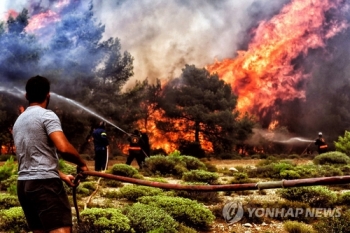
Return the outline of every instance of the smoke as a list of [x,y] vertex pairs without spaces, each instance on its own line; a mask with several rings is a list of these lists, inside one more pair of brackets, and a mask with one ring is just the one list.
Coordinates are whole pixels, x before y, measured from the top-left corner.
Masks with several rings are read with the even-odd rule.
[[[260,0],[232,1],[226,0],[218,2],[214,1],[191,1],[187,0],[159,1],[150,0],[112,1],[103,1],[93,0],[95,22],[100,22],[106,27],[102,40],[106,40],[111,37],[120,39],[122,50],[129,51],[134,58],[134,80],[153,79],[158,78],[162,80],[179,76],[185,64],[194,64],[199,67],[203,67],[217,59],[222,59],[235,56],[235,52],[247,45],[249,38],[249,29],[258,24],[259,20],[266,19],[277,12],[288,0]],[[63,0],[58,1],[44,0],[33,0],[29,1],[19,0],[1,1],[0,10],[5,18],[9,9],[19,12],[26,7],[32,17],[49,10],[53,14],[61,14],[64,19],[64,14],[73,8],[76,12],[78,8],[85,9],[89,1]],[[81,49],[71,51],[57,52],[56,56],[61,57],[60,61],[71,60],[71,56],[89,58]],[[52,35],[52,27],[42,27],[40,36],[44,38],[40,41],[46,44],[49,40],[48,35]],[[52,62],[53,54],[46,56],[42,61],[48,63]],[[71,21],[70,27],[80,27]],[[55,33],[67,33],[61,30]],[[51,18],[43,18],[44,21]],[[130,83],[134,83],[132,79]]]
[[[218,60],[228,58],[235,59],[237,50],[246,50],[252,36],[251,31],[263,20],[267,21],[278,12],[289,0],[249,0],[241,1],[223,0],[219,1],[203,0],[124,0],[106,1],[92,0],[94,15],[96,24],[101,23],[101,27],[95,30],[103,30],[103,36],[97,40],[104,41],[111,37],[120,39],[121,49],[129,52],[134,58],[134,76],[130,84],[135,80],[153,79],[158,78],[162,80],[179,76],[185,64],[193,64],[201,68]],[[288,127],[288,131],[308,137],[313,137],[319,131],[324,132],[325,136],[333,140],[350,126],[350,111],[348,105],[350,98],[349,90],[350,50],[348,43],[350,31],[348,30],[327,41],[327,46],[323,49],[311,50],[307,56],[302,56],[294,61],[296,66],[303,66],[305,72],[311,76],[305,84],[306,100],[297,99],[286,102],[276,102],[274,109],[270,109],[261,123],[264,128],[271,122],[273,113],[279,111],[278,120],[280,125]],[[55,1],[51,0],[2,0],[0,4],[0,13],[5,20],[10,9],[21,13],[23,8],[28,8],[31,16],[49,10],[62,16],[62,20],[66,20],[68,29],[63,27],[53,32],[50,27],[43,28],[41,36],[43,44],[53,42],[47,36],[54,35],[57,41],[64,36],[69,36],[74,28],[83,30],[75,19],[79,18],[79,11],[87,8],[90,1],[68,0]],[[86,41],[77,41],[78,46],[73,49],[55,46],[50,52],[45,51],[44,58],[40,62],[39,68],[59,62],[67,71],[74,70],[83,74],[94,66],[92,56],[98,56],[87,49]],[[28,78],[31,74],[31,64],[24,68],[18,64],[0,77],[2,83],[6,77]],[[40,50],[38,44],[10,42],[6,46],[13,45],[24,51]],[[84,58],[84,62],[78,67],[74,66],[74,60]],[[344,9],[343,14],[349,19],[349,9]],[[0,59],[1,64],[6,54],[3,50]],[[334,20],[331,11],[325,16]],[[69,79],[69,76],[62,75],[61,79]],[[19,67],[24,71],[17,73]],[[76,14],[70,14],[74,9]]]
[[246,46],[249,29],[257,24],[259,20],[267,18],[277,12],[287,0],[257,0],[235,1],[225,0],[221,1],[199,0],[192,1],[188,0],[156,1],[152,0],[104,1],[95,1],[96,15],[106,26],[105,37],[117,37],[121,39],[122,47],[128,51],[135,57],[134,64],[135,79],[153,78],[167,79],[179,76],[185,64],[193,64],[199,67],[203,67],[217,59],[222,59],[235,56],[236,51]]

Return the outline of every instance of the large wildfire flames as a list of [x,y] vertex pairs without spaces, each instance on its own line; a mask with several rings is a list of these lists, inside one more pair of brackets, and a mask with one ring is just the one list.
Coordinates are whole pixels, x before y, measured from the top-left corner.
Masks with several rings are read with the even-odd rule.
[[327,22],[325,12],[332,10],[343,10],[338,8],[343,1],[323,0],[294,0],[283,8],[279,14],[275,16],[269,21],[263,21],[256,29],[252,40],[247,51],[238,51],[237,58],[222,60],[206,67],[212,73],[217,73],[222,79],[231,84],[233,91],[239,96],[238,105],[238,109],[243,112],[260,113],[266,108],[272,107],[277,99],[288,100],[305,97],[303,84],[308,75],[303,73],[303,69],[295,68],[292,61],[301,55],[306,55],[309,49],[313,49],[325,46],[326,40],[337,34],[349,26],[345,20],[340,18],[338,21]]
[[[302,68],[294,66],[294,60],[301,56],[306,56],[309,50],[325,47],[327,41],[350,26],[343,15],[350,7],[350,3],[342,0],[292,0],[289,4],[285,5],[279,13],[267,21],[262,21],[253,31],[253,38],[250,42],[246,51],[238,51],[236,57],[215,62],[206,66],[209,72],[218,74],[220,78],[231,84],[233,92],[239,97],[237,108],[240,112],[247,112],[262,117],[266,109],[273,108],[276,100],[291,100],[296,98],[301,99],[305,98],[304,85],[309,76]],[[33,14],[26,30],[34,34],[40,29],[46,27],[60,19],[59,13],[61,8],[69,4],[69,0],[57,1],[56,11],[49,10]],[[154,122],[149,121],[147,127],[148,131],[153,133],[150,138],[153,147],[161,147],[170,152],[175,148],[169,141],[175,141],[179,138],[188,138],[194,136],[178,135],[162,135],[156,130]],[[157,112],[153,117],[155,119],[161,117],[161,113]],[[330,21],[326,14],[332,14],[334,18]],[[279,122],[273,121],[270,126],[276,126]],[[8,15],[16,15],[14,11],[9,11]],[[211,144],[206,144],[205,148],[210,150]]]

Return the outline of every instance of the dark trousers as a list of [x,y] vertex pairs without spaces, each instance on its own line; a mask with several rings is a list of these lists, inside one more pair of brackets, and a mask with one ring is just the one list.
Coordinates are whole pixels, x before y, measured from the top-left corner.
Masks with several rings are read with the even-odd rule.
[[131,165],[132,162],[135,158],[138,164],[140,169],[142,169],[143,164],[145,160],[145,156],[143,155],[141,150],[129,150],[129,155],[126,162],[127,165]]
[[107,150],[96,150],[95,153],[95,171],[101,171],[107,169]]

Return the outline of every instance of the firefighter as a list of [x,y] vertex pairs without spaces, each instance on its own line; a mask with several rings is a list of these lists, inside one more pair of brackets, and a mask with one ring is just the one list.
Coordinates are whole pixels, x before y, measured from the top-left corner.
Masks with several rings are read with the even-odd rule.
[[135,129],[133,133],[128,137],[129,145],[129,155],[126,162],[127,165],[131,165],[132,162],[135,158],[137,162],[140,170],[142,167],[144,160],[144,156],[141,147],[141,135],[139,131],[140,130]]
[[95,171],[99,171],[106,170],[108,165],[107,166],[108,156],[109,143],[105,129],[105,122],[100,122],[98,126],[93,132],[92,134],[94,141],[95,159],[94,157],[95,163]]
[[315,141],[315,145],[317,146],[318,152],[320,154],[327,152],[328,148],[328,147],[323,137],[322,132],[319,132],[318,137]]
[[140,130],[141,134],[141,147],[143,154],[144,152],[144,160],[145,158],[145,157],[149,157],[150,155],[150,149],[149,138],[147,134],[147,132],[145,128],[143,128]]

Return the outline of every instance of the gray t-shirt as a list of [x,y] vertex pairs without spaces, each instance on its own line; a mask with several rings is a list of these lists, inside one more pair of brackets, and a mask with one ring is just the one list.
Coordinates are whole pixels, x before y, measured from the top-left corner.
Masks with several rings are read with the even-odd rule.
[[46,179],[53,178],[59,178],[58,167],[58,158],[55,147],[48,135],[54,132],[62,131],[62,129],[60,121],[56,114],[50,110],[45,109],[39,106],[30,106],[19,116],[14,125],[13,130],[14,141],[18,163],[18,180]]

